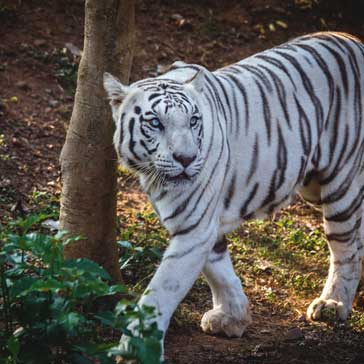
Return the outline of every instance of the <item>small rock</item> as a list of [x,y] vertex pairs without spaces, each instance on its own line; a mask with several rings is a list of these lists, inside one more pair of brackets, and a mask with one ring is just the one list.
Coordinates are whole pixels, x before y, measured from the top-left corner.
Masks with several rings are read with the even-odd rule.
[[29,214],[29,209],[25,206],[24,206],[22,201],[20,198],[18,201],[11,206],[10,211],[13,213],[17,213],[21,215],[21,216],[25,216],[28,212]]
[[16,83],[15,86],[21,89],[26,90],[30,90],[31,88],[31,87],[27,82],[23,81],[20,81]]
[[297,327],[296,328],[290,329],[285,336],[285,340],[289,341],[293,341],[298,340],[304,338],[304,335],[301,329]]
[[260,357],[264,356],[264,352],[268,350],[270,350],[271,346],[269,343],[263,343],[255,346],[252,351],[251,354],[256,357]]
[[38,47],[38,46],[42,46],[46,44],[46,40],[42,39],[37,39],[35,40],[34,40],[33,44]]
[[71,43],[66,43],[65,46],[68,51],[75,57],[81,57],[82,53],[82,52],[78,47]]
[[193,29],[193,25],[192,24],[189,20],[183,19],[179,20],[177,20],[176,23],[178,27],[179,28],[185,30],[191,30]]
[[0,182],[0,187],[7,187],[11,185],[11,180],[9,179],[4,178],[6,179],[1,179]]
[[14,137],[12,139],[12,143],[14,147],[20,147],[22,146],[20,140],[18,138]]
[[54,108],[58,106],[59,102],[56,100],[49,100],[48,102],[49,106],[53,107]]
[[171,17],[171,19],[178,21],[178,20],[182,20],[183,18],[183,16],[179,14],[172,14]]
[[58,91],[63,95],[65,92],[62,86],[58,84],[56,86]]
[[271,273],[272,271],[272,264],[268,261],[264,260],[260,260],[262,261],[259,261],[257,266],[260,270],[264,272]]
[[270,334],[271,332],[271,331],[267,329],[263,329],[259,332],[262,334]]
[[59,229],[59,222],[58,220],[46,219],[41,225],[44,227],[54,231]]

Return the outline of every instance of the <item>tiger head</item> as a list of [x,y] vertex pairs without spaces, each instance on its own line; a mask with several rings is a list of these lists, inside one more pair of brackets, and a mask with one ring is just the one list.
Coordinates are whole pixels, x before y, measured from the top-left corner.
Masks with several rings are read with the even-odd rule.
[[114,136],[114,144],[119,158],[126,167],[137,172],[146,188],[153,187],[168,189],[191,185],[196,180],[202,169],[204,160],[202,153],[203,131],[203,121],[201,107],[198,101],[199,95],[203,90],[203,71],[200,71],[190,80],[185,83],[181,83],[168,79],[148,79],[137,82],[129,86],[125,86],[118,80],[108,73],[104,73],[104,86],[107,92],[112,109],[113,118],[116,124],[116,130]]

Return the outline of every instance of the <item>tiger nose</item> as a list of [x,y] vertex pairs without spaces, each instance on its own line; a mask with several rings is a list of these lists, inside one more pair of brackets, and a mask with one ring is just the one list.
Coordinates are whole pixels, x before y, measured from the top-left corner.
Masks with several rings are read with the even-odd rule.
[[187,156],[182,154],[177,153],[173,153],[172,155],[174,159],[178,162],[184,167],[186,168],[187,167],[196,159],[196,155],[191,156]]

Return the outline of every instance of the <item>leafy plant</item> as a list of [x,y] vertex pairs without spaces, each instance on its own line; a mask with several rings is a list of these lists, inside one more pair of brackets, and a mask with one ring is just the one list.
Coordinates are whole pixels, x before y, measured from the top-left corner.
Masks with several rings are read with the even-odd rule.
[[127,241],[118,241],[118,246],[123,249],[123,253],[119,261],[121,270],[126,269],[132,262],[136,262],[141,264],[143,260],[145,265],[145,260],[155,261],[159,261],[162,255],[161,250],[157,247],[148,247],[136,246]]
[[55,75],[60,83],[68,92],[73,93],[76,88],[77,81],[78,63],[76,62],[67,55],[67,51],[64,47],[63,49],[59,49],[55,51],[53,57],[54,57],[56,66]]
[[120,252],[120,257],[119,261],[120,267],[123,271],[123,276],[128,283],[133,285],[133,289],[137,291],[144,290],[147,282],[155,270],[161,259],[163,251],[167,243],[167,235],[166,230],[161,227],[158,217],[155,212],[151,212],[151,207],[141,212],[136,212],[131,216],[123,217],[125,221],[120,232],[120,240],[118,244]]
[[[153,309],[149,307],[138,307],[135,303],[124,300],[118,303],[113,311],[104,303],[107,296],[109,301],[120,299],[120,294],[126,293],[126,288],[121,285],[109,285],[110,278],[107,272],[95,263],[87,259],[76,259],[64,260],[63,255],[64,246],[76,240],[68,237],[63,233],[51,236],[29,231],[41,221],[41,216],[32,216],[26,219],[19,220],[9,228],[0,230],[0,363],[8,364],[97,363],[115,363],[114,355],[121,355],[126,359],[131,359],[135,363],[159,364],[161,351],[160,345],[161,333],[155,324],[149,324],[154,315]],[[127,349],[118,349],[118,339],[122,333],[130,336]],[[128,327],[131,322],[137,322],[136,331],[131,332]]]
[[40,191],[33,191],[30,197],[30,203],[36,206],[37,215],[43,214],[47,214],[48,218],[58,220],[59,216],[59,196],[52,194],[48,192]]

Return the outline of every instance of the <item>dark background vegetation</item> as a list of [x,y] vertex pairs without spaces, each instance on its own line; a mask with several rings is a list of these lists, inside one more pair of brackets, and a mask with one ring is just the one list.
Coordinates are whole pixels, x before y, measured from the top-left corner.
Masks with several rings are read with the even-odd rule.
[[[320,213],[299,201],[293,206],[266,222],[253,222],[243,227],[229,238],[236,268],[243,281],[252,303],[254,323],[243,338],[230,340],[202,334],[198,326],[201,315],[212,306],[208,288],[202,280],[198,281],[191,293],[181,305],[173,320],[166,344],[167,358],[173,363],[313,363],[364,363],[364,323],[363,298],[359,296],[352,318],[345,324],[306,322],[304,315],[308,303],[321,292],[328,265],[328,253],[322,231]],[[83,1],[9,0],[0,2],[0,222],[6,224],[16,217],[34,212],[52,213],[57,219],[60,188],[58,157],[72,109],[78,60],[77,49],[82,49],[83,33]],[[282,0],[253,1],[183,0],[157,1],[137,0],[136,5],[137,43],[131,80],[158,75],[175,60],[203,64],[212,70],[308,32],[331,30],[348,32],[364,39],[364,1],[358,0]],[[145,197],[139,191],[135,179],[120,168],[120,193],[118,207],[123,273],[126,282],[136,290],[141,290],[149,280],[166,242],[166,233],[160,226]]]

